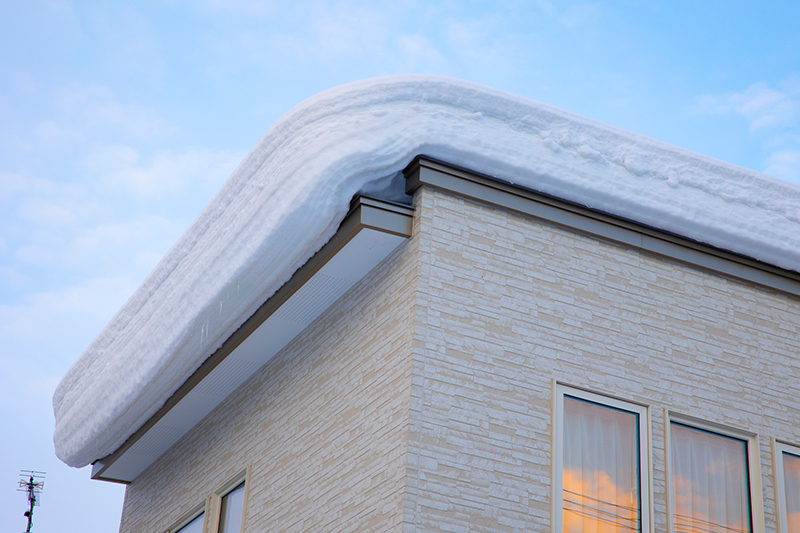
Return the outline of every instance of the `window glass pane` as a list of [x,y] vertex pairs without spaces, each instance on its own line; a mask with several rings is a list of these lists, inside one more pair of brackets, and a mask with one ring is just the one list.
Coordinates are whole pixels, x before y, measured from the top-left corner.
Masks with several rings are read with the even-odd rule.
[[245,484],[243,482],[223,497],[221,503],[220,520],[218,533],[238,533],[240,532],[244,500],[244,492]]
[[608,533],[641,531],[638,420],[637,414],[564,395],[564,453],[563,476],[563,531],[570,533]]
[[782,453],[783,462],[784,484],[785,491],[788,533],[800,533],[800,457],[784,452]]
[[203,527],[204,514],[202,513],[199,515],[186,525],[179,529],[177,533],[202,533]]
[[674,533],[730,533],[751,531],[750,503],[747,470],[746,441],[720,435],[678,424],[671,423],[671,463]]

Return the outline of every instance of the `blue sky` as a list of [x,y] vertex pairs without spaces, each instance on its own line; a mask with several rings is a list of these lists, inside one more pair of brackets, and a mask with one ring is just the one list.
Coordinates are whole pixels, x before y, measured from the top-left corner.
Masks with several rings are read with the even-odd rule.
[[53,455],[51,395],[59,379],[176,240],[271,123],[301,100],[334,85],[377,75],[406,72],[430,72],[463,78],[500,88],[710,156],[800,184],[800,2],[632,1],[587,2],[513,1],[273,2],[212,0],[105,3],[32,0],[0,3],[0,415],[0,522],[24,530],[24,496],[15,492],[18,469],[48,470],[43,505],[35,513],[36,532],[115,531],[118,526],[124,488],[89,480],[89,471],[69,469]]

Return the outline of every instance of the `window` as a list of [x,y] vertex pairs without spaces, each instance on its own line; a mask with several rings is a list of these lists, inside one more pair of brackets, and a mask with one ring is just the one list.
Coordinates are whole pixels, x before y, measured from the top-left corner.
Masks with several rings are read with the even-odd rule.
[[650,508],[648,419],[646,407],[568,387],[556,384],[554,486],[554,531],[568,533],[600,532],[605,533],[645,532],[650,530]]
[[669,426],[669,464],[671,487],[671,523],[673,533],[749,533],[755,531],[763,531],[763,519],[760,494],[761,490],[758,464],[757,440],[754,435],[709,423],[671,414]]
[[800,533],[800,447],[795,446],[775,441],[774,446],[777,495],[779,519],[779,533]]
[[167,529],[165,533],[202,533],[204,524],[205,512],[205,502],[199,504],[183,515]]
[[218,533],[239,533],[241,528],[244,499],[245,483],[243,482],[226,494],[221,501]]
[[247,485],[248,471],[244,470],[230,480],[217,491],[214,498],[216,507],[215,533],[240,533],[243,525]]
[[203,529],[204,513],[202,513],[193,519],[188,523],[179,529],[178,529],[176,533],[202,533]]

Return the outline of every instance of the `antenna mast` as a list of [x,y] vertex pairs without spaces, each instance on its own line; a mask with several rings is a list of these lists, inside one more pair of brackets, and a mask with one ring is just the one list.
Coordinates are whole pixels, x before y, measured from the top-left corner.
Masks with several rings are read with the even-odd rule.
[[29,505],[29,509],[24,514],[28,520],[26,533],[30,533],[32,528],[34,507],[40,505],[39,498],[44,486],[44,480],[45,472],[26,470],[21,470],[18,491],[26,493]]

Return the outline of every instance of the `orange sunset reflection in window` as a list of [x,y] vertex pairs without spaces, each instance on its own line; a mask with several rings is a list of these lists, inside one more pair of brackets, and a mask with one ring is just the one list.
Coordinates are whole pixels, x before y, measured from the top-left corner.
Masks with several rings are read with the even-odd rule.
[[800,457],[784,452],[783,457],[784,480],[788,533],[800,533]]
[[747,465],[746,443],[741,440],[678,424],[671,423],[671,443],[670,468],[672,476],[673,533],[743,533],[752,531],[751,522]]
[[564,396],[564,447],[563,492],[563,532],[568,533],[628,533],[641,530],[641,520],[639,488],[638,414],[575,398]]

